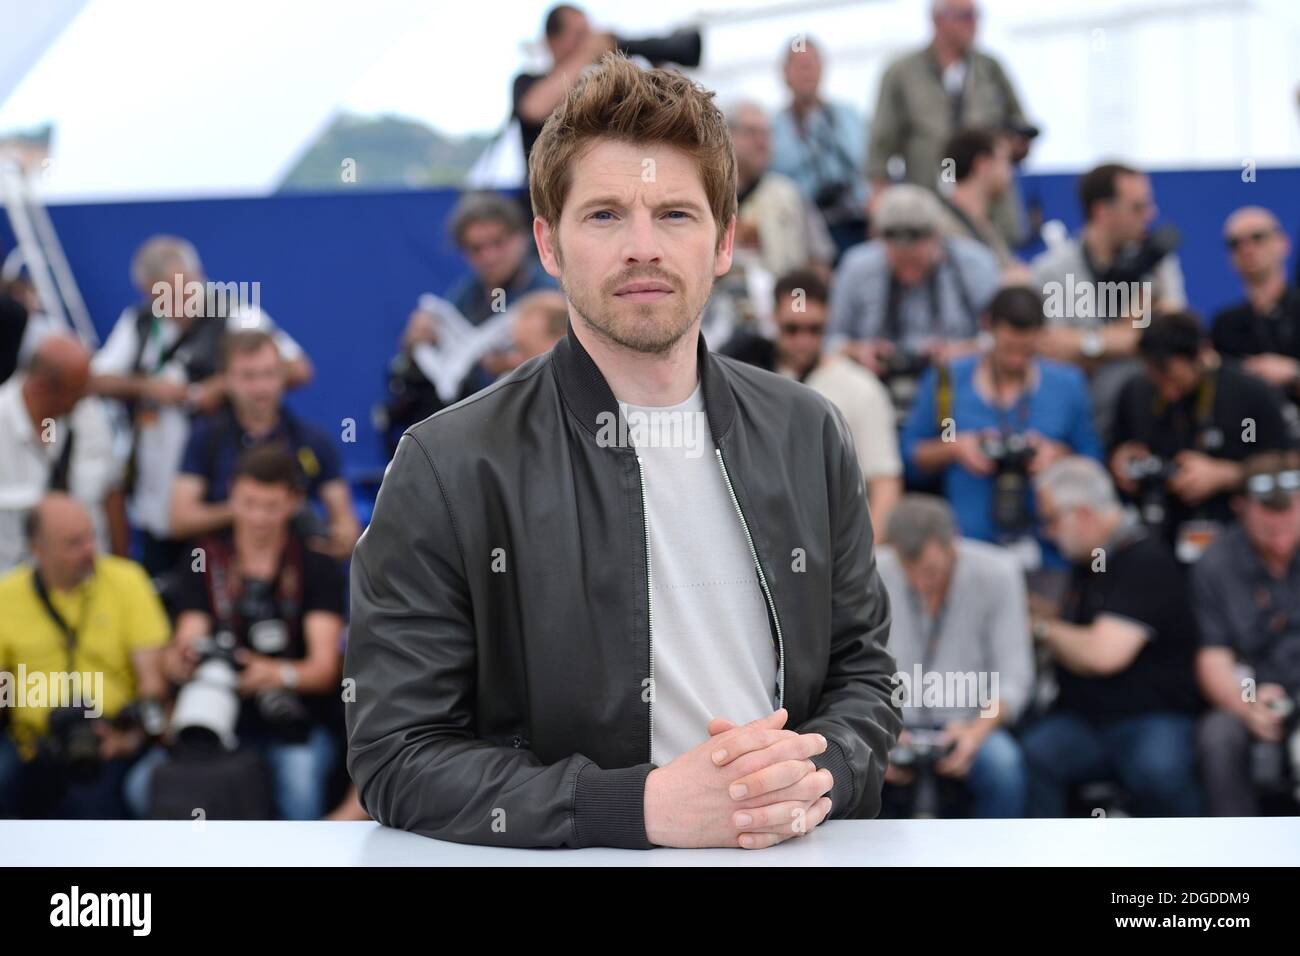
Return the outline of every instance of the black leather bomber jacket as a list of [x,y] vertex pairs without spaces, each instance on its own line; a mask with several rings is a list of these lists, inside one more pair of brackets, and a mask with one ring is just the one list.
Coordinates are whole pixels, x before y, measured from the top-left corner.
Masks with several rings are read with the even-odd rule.
[[[619,406],[599,370],[570,328],[567,337],[491,387],[407,430],[386,473],[369,527],[357,546],[351,568],[351,621],[344,674],[355,682],[347,705],[348,767],[365,809],[380,823],[451,841],[519,847],[649,847],[644,824],[644,784],[650,770],[652,648],[643,499],[636,451],[597,438]],[[813,761],[834,774],[831,818],[876,816],[888,753],[901,727],[900,711],[891,703],[893,660],[887,650],[889,600],[877,572],[864,486],[844,419],[825,399],[803,385],[709,352],[701,336],[697,353],[703,396],[718,459],[753,549],[783,677],[778,692],[792,730],[824,734],[830,746]]]

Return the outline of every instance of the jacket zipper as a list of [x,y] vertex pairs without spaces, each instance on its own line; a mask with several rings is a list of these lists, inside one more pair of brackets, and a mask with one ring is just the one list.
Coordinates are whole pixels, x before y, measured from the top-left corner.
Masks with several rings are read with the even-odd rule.
[[648,512],[643,461],[642,457],[637,455],[637,464],[640,484],[643,513],[643,529],[645,544],[645,555],[647,598],[647,647],[649,671],[649,686],[647,740],[647,760],[652,760],[653,706],[655,692],[653,662],[652,627],[652,580]]
[[758,576],[761,588],[763,592],[776,629],[778,656],[777,687],[778,691],[778,708],[784,706],[784,653],[782,632],[778,614],[747,523],[727,470],[721,448],[716,447],[716,454],[726,486],[740,521]]

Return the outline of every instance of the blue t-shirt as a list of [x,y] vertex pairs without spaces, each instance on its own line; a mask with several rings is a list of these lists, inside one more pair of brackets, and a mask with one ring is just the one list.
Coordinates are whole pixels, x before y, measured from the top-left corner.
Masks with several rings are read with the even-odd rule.
[[[956,433],[985,430],[1022,432],[1033,431],[1066,445],[1075,452],[1101,461],[1102,449],[1094,427],[1090,400],[1084,376],[1077,368],[1043,359],[1036,360],[1038,384],[1015,408],[1000,411],[988,403],[974,388],[974,373],[982,356],[968,355],[950,363],[951,411]],[[977,476],[958,464],[951,464],[941,475],[943,493],[952,506],[961,532],[966,537],[997,542],[1000,536],[993,517],[993,476]],[[908,475],[914,478],[922,476],[914,461],[918,443],[941,437],[942,426],[938,421],[936,395],[938,376],[933,366],[922,376],[913,408],[902,434],[902,451]],[[1044,566],[1061,567],[1066,563],[1052,545],[1037,532],[1035,501],[1031,490],[1027,506],[1043,555]]]
[[278,424],[270,434],[255,440],[244,431],[228,409],[195,420],[182,460],[180,473],[196,475],[206,480],[205,501],[209,503],[226,501],[229,497],[232,476],[239,455],[247,449],[276,440],[287,445],[298,463],[308,498],[318,500],[321,485],[340,477],[339,456],[329,437],[321,430],[296,418],[286,409],[282,408]]

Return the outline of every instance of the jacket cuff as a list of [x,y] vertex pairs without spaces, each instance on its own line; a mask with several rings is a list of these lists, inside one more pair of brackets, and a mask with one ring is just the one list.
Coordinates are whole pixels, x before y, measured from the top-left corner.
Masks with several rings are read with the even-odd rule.
[[647,838],[644,815],[645,781],[655,765],[649,764],[605,770],[590,762],[578,773],[575,786],[573,817],[577,847],[604,846],[631,849],[651,849],[654,845]]
[[828,795],[832,801],[830,818],[840,818],[850,815],[855,807],[852,769],[841,746],[828,734],[823,731],[817,731],[827,738],[827,751],[809,758],[817,768],[829,770],[833,777],[833,787]]

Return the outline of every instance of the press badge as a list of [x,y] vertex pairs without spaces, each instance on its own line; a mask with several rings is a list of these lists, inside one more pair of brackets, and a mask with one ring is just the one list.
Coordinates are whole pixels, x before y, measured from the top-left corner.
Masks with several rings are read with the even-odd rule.
[[1208,547],[1213,543],[1221,529],[1218,522],[1200,520],[1185,521],[1179,526],[1176,539],[1175,552],[1177,558],[1181,563],[1191,564],[1198,560]]

